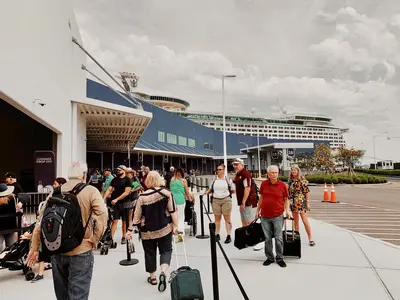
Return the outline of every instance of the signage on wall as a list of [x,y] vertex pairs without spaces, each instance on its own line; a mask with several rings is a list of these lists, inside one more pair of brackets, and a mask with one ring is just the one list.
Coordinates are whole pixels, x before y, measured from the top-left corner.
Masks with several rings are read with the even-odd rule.
[[55,171],[55,155],[53,151],[34,151],[34,173],[35,183],[37,187],[37,192],[49,192],[50,188],[46,188],[47,186],[51,186],[56,178]]
[[295,155],[295,149],[291,148],[287,149],[287,156],[290,157],[294,157]]

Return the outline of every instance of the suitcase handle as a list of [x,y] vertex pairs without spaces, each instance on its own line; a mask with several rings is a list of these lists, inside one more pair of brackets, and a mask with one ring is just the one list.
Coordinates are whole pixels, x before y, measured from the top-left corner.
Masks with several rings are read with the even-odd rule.
[[[177,245],[176,247],[177,242],[175,241],[175,237],[173,234],[172,236],[173,252],[175,252],[175,254],[177,269],[180,269],[179,264],[177,249]],[[186,266],[188,266],[187,252],[186,251],[185,239],[183,236],[182,245],[183,243],[184,254],[185,258]],[[181,267],[181,268],[185,268],[185,266]]]
[[287,219],[293,220],[292,221],[292,239],[294,242],[295,238],[294,223],[294,218],[284,217],[284,226],[285,238],[287,241],[287,221],[286,223]]

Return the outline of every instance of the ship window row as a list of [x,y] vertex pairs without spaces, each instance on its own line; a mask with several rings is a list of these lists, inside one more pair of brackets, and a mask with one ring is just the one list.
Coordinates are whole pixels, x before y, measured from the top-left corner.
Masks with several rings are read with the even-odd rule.
[[196,147],[196,143],[195,139],[193,139],[181,136],[178,136],[174,134],[168,133],[166,133],[162,131],[158,131],[158,141],[163,143],[174,144],[176,145],[177,144],[181,146],[185,146],[189,147],[194,148]]
[[[339,132],[339,129],[314,128],[294,127],[286,126],[282,127],[282,125],[275,126],[271,125],[266,126],[260,125],[240,124],[231,124],[227,123],[225,127],[246,128],[250,128],[254,130],[261,129],[275,129],[290,130],[294,130],[299,131],[304,130],[316,132],[331,132],[335,133]],[[212,126],[218,126],[223,127],[223,123],[215,124],[217,123],[200,122],[201,125],[209,127]]]

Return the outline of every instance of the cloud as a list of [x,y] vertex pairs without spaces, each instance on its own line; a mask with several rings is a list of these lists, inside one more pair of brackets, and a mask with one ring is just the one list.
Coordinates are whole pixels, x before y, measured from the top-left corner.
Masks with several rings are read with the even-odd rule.
[[[87,1],[76,2],[77,17],[85,47],[113,74],[122,71],[136,72],[140,77],[138,91],[184,99],[190,102],[193,110],[220,111],[221,74],[236,74],[238,78],[226,80],[225,84],[228,112],[249,114],[253,107],[259,116],[281,115],[277,100],[290,112],[301,111],[328,115],[333,117],[335,124],[350,128],[351,132],[348,136],[349,144],[360,144],[362,138],[369,154],[372,150],[368,136],[390,129],[392,135],[400,135],[400,126],[397,115],[400,110],[400,15],[392,14],[392,5],[397,0],[387,0],[378,8],[360,0],[349,1],[353,6],[341,7],[327,0],[322,0],[312,4],[305,0],[287,0],[273,5],[268,1],[248,0],[245,9],[240,1],[232,1],[224,4],[206,0],[203,5],[173,0],[166,4],[150,1],[120,1],[112,4],[104,0],[94,7]],[[387,158],[400,159],[398,152],[392,147],[378,150]],[[88,63],[89,67],[105,78],[93,64]],[[400,147],[399,141],[391,143]]]

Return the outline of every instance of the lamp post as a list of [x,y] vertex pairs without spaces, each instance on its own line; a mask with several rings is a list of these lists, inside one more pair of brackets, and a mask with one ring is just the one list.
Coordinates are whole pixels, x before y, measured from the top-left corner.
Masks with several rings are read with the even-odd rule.
[[[259,125],[257,125],[257,147],[258,155],[257,153],[258,163],[258,167],[259,179],[262,179],[261,168],[261,162],[260,151],[261,153],[260,149],[259,134]],[[253,115],[254,118],[254,113],[255,113],[253,110],[251,114]]]
[[373,138],[373,145],[374,161],[374,169],[377,169],[376,152],[375,145],[375,140],[377,137],[384,136],[388,134],[388,132],[384,132],[383,134],[374,135]]
[[221,95],[222,102],[223,118],[223,146],[224,158],[225,172],[225,176],[227,176],[227,171],[228,167],[227,162],[227,154],[226,135],[226,121],[225,102],[225,98],[224,94],[225,90],[225,83],[224,85],[225,78],[234,78],[237,76],[235,75],[223,75],[221,76],[222,80],[222,84]]

